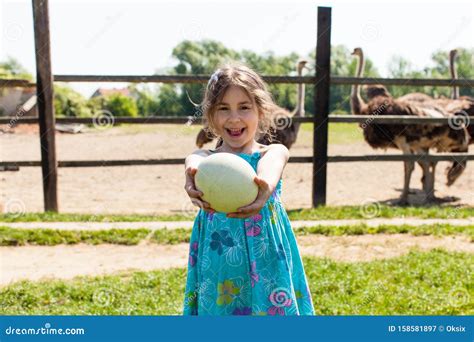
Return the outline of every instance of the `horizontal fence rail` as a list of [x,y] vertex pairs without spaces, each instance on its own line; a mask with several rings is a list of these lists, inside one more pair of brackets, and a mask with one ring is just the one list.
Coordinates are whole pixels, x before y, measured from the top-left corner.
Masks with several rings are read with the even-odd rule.
[[[207,83],[211,75],[54,75],[54,81],[61,82],[117,82],[140,83]],[[349,77],[331,76],[330,83],[340,85],[363,84],[367,85],[372,84],[394,85],[405,86],[449,86],[474,87],[474,80],[468,79],[459,79],[455,80],[449,79],[415,79],[393,78],[363,78]],[[281,83],[294,84],[298,83],[313,84],[317,81],[314,76],[275,76],[270,75],[262,77],[266,83]]]
[[[415,124],[449,124],[454,117],[439,118],[425,117],[420,117],[401,115],[329,115],[328,121],[331,123],[355,123],[378,124],[402,124],[406,125]],[[167,116],[153,116],[151,117],[113,117],[113,124],[125,123],[130,124],[203,124],[200,116],[175,117]],[[38,123],[38,118],[34,117],[19,117],[12,116],[0,118],[0,124],[27,124]],[[73,124],[71,123],[93,124],[100,119],[94,118],[56,118],[56,123],[62,123]],[[312,116],[307,117],[292,117],[291,121],[295,123],[315,123]],[[469,122],[474,123],[474,116],[469,117],[464,116],[464,119]]]
[[5,87],[18,87],[31,88],[36,87],[36,83],[29,82],[28,80],[20,79],[0,79],[0,88]]
[[[328,156],[327,162],[375,162],[416,161],[438,162],[442,161],[459,162],[459,163],[470,160],[474,160],[474,154],[452,153],[450,154],[414,154],[408,155],[398,154],[394,154],[339,156]],[[66,161],[58,161],[58,167],[103,167],[126,166],[161,165],[184,165],[184,158],[171,158],[167,159],[142,159],[120,160],[88,160]],[[41,167],[41,161],[0,161],[0,169],[7,170],[18,171],[18,167]],[[314,159],[310,156],[296,156],[289,159],[289,163],[313,163]]]

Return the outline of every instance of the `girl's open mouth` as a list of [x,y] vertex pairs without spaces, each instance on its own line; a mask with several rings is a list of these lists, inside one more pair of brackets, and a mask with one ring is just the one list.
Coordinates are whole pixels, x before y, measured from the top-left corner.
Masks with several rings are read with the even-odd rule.
[[226,128],[227,133],[231,136],[234,137],[240,137],[243,133],[245,129],[246,128],[236,129],[228,129]]

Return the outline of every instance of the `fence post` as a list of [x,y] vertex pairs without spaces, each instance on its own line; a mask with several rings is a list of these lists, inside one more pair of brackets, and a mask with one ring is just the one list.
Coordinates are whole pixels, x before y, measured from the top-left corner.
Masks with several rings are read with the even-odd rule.
[[326,204],[327,167],[328,151],[328,124],[329,102],[330,80],[330,56],[331,48],[330,44],[331,22],[331,7],[318,7],[317,34],[315,77],[314,98],[315,109],[313,129],[313,176],[312,203],[313,207]]
[[41,156],[42,173],[43,183],[44,207],[45,211],[58,211],[57,191],[57,165],[55,147],[55,121],[53,101],[53,78],[51,70],[51,61],[48,0],[32,0],[34,26],[35,44],[36,66],[37,102],[39,118]]

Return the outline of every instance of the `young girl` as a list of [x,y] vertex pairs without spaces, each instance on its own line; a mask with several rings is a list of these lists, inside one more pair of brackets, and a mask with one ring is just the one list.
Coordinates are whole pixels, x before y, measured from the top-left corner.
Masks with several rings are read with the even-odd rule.
[[[222,145],[215,150],[198,150],[187,157],[185,162],[186,174],[186,190],[193,203],[201,207],[195,219],[191,237],[184,305],[184,315],[313,315],[314,311],[311,296],[298,247],[286,212],[280,199],[281,189],[281,175],[289,157],[288,149],[281,144],[263,145],[256,142],[260,134],[267,134],[272,124],[271,115],[278,107],[274,104],[265,84],[257,73],[243,65],[228,65],[214,72],[208,83],[203,104],[204,117],[213,133],[222,139]],[[195,186],[194,179],[200,161],[211,154],[222,152],[234,153],[252,165],[258,176],[254,179],[259,188],[258,196],[253,203],[229,214],[216,212],[199,197],[203,195]]]

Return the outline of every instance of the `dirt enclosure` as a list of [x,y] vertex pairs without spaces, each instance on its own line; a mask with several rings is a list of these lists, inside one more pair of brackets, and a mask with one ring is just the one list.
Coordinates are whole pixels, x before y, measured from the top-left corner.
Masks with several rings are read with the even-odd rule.
[[[184,167],[180,165],[151,166],[59,168],[59,208],[61,212],[108,213],[122,214],[129,213],[174,213],[193,210],[184,190]],[[125,125],[102,130],[88,128],[82,133],[76,134],[56,133],[57,160],[85,160],[179,158],[184,157],[195,149],[194,140],[199,127],[180,125]],[[328,168],[328,205],[360,205],[376,201],[389,202],[399,197],[403,182],[403,164],[399,162],[358,162],[354,163],[329,163]],[[41,171],[40,167],[23,167],[17,172],[0,172],[0,202],[3,211],[20,210],[35,212],[43,210]],[[4,129],[0,136],[0,161],[28,160],[40,160],[40,148],[37,127],[30,125],[21,125],[12,130]],[[288,209],[311,207],[312,164],[291,164],[286,167],[283,177],[283,201]],[[462,175],[453,186],[447,188],[445,170],[449,162],[442,162],[437,165],[436,180],[436,196],[446,201],[451,205],[474,205],[474,163],[470,162]],[[329,155],[347,155],[385,153],[400,153],[396,150],[374,151],[359,137],[349,144],[335,144],[330,142]],[[312,156],[312,131],[301,130],[297,142],[290,152],[292,156]],[[410,196],[410,203],[418,204],[422,201],[421,186],[421,169],[416,166],[411,185],[413,192]]]

